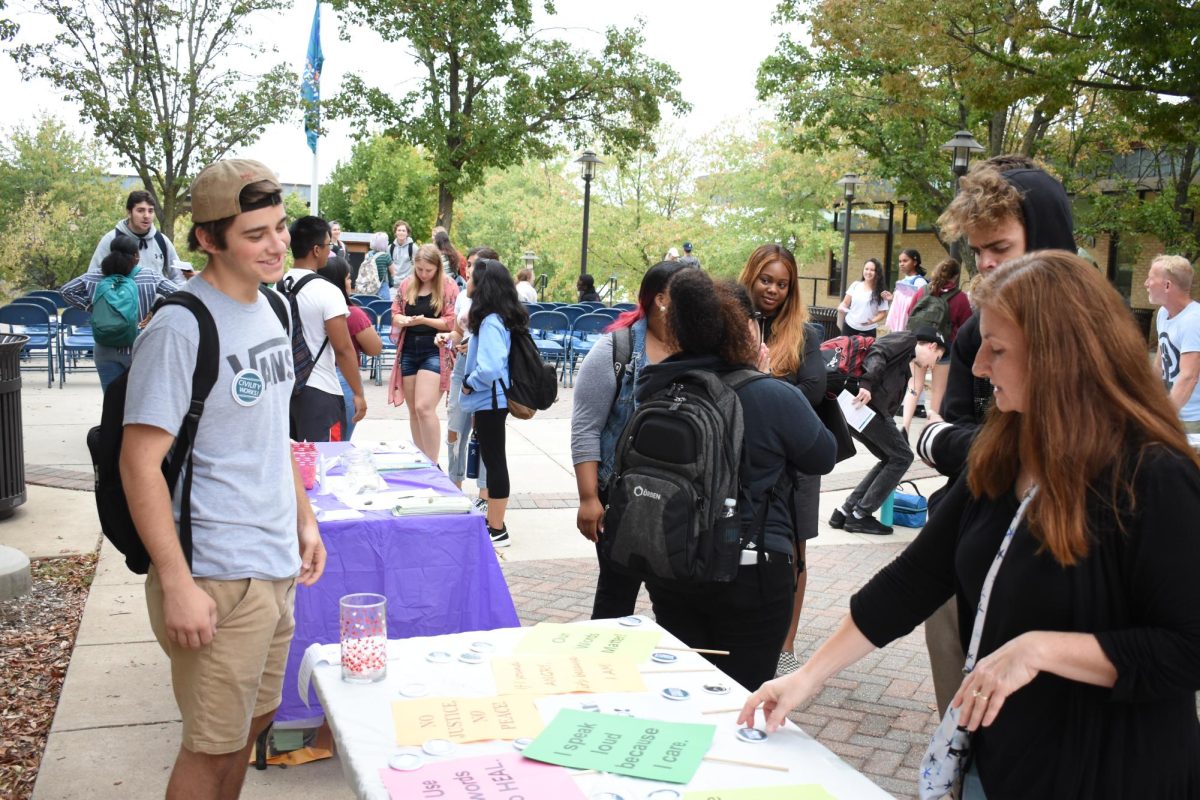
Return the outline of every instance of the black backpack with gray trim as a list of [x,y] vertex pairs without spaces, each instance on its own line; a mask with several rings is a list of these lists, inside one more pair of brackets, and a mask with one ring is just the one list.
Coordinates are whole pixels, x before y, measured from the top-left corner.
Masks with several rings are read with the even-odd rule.
[[628,421],[618,442],[600,544],[609,560],[622,571],[641,578],[683,584],[697,584],[732,581],[737,574],[744,542],[738,506],[744,432],[742,409],[736,391],[752,381],[770,377],[749,368],[721,374],[706,370],[688,370],[679,375],[667,386],[642,401]]

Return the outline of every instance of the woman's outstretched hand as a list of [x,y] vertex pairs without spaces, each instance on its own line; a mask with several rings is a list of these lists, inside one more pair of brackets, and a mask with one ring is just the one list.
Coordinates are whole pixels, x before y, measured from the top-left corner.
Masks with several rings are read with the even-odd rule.
[[771,734],[783,725],[787,714],[811,698],[822,687],[802,668],[788,675],[766,682],[748,698],[737,720],[739,725],[753,727],[757,710],[761,705],[765,721],[764,729]]

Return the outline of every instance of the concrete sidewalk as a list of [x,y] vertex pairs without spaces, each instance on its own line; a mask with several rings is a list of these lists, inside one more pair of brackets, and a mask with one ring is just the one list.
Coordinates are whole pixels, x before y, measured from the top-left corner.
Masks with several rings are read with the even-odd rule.
[[[141,578],[128,572],[116,551],[104,546],[33,797],[41,800],[87,796],[92,799],[160,797],[178,746],[179,717],[171,692],[167,662],[148,628]],[[563,389],[557,406],[529,421],[509,421],[507,448],[514,492],[507,520],[514,542],[499,557],[523,623],[589,617],[595,578],[594,548],[575,530],[576,492],[570,453],[570,389]],[[99,418],[100,394],[96,376],[74,374],[64,389],[48,388],[31,379],[22,388],[30,499],[9,521],[0,522],[0,541],[36,557],[94,551],[100,541],[91,492],[91,467],[83,436]],[[799,718],[811,733],[887,789],[905,796],[914,784],[909,774],[936,722],[931,712],[933,698],[918,632],[836,680]],[[822,522],[821,536],[810,542],[810,581],[798,650],[802,659],[827,635],[845,610],[849,594],[916,534],[904,528],[885,538],[834,531]],[[245,798],[310,796],[351,797],[336,758],[296,768],[248,772]],[[386,406],[385,387],[368,386],[369,417],[355,430],[355,441],[377,441],[409,435],[406,411]],[[825,478],[820,511],[823,522],[874,461],[862,453]],[[943,482],[919,464],[910,471],[926,495]]]

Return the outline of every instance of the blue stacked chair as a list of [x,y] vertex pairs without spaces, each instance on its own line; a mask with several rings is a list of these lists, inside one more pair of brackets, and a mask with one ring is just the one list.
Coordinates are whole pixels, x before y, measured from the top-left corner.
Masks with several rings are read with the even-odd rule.
[[[91,325],[91,313],[77,308],[65,308],[60,323],[59,350],[60,386],[64,383],[67,372],[88,371],[96,371],[94,356],[95,345]],[[91,360],[90,366],[81,365],[81,360]]]
[[376,366],[371,375],[377,386],[382,384],[382,371],[384,364],[389,364],[395,357],[397,348],[390,338],[392,311],[390,307],[378,315],[377,328],[383,345],[381,355],[375,360]]
[[61,309],[65,308],[69,305],[61,292],[54,290],[34,290],[27,293],[27,296],[43,297],[54,302],[57,308]]
[[585,306],[594,309],[598,308],[605,307],[603,302],[597,301],[580,301],[577,305]]
[[593,310],[591,313],[604,315],[613,320],[617,319],[623,312],[619,309],[607,307],[602,307]]
[[634,303],[623,302],[612,305],[612,307],[617,309],[623,312],[624,311],[634,310],[638,306]]
[[41,370],[32,364],[31,359],[35,351],[44,350],[46,354],[46,367],[48,379],[48,387],[52,387],[55,369],[55,341],[57,333],[52,323],[50,315],[42,305],[22,302],[15,302],[0,309],[0,325],[8,325],[8,332],[26,335],[29,339],[22,351],[22,370]]
[[613,321],[607,314],[590,313],[579,316],[574,322],[571,335],[569,339],[569,351],[567,355],[567,361],[570,374],[570,385],[573,386],[574,375],[579,361],[589,353],[598,335],[611,325]]
[[559,311],[538,311],[529,316],[529,331],[544,361],[555,364],[556,371],[562,369],[565,376],[565,366],[572,326],[566,314]]

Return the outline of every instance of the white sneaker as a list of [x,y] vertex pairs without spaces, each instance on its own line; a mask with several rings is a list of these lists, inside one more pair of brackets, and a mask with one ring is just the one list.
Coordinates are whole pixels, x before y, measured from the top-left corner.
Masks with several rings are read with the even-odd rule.
[[510,539],[506,525],[502,528],[497,530],[487,526],[492,543],[495,548],[504,548],[510,546]]

